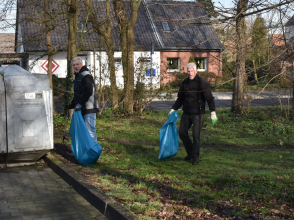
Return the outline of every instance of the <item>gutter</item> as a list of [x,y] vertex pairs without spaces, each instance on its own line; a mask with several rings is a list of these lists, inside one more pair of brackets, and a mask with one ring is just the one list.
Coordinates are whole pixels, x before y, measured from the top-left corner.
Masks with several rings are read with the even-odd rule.
[[161,51],[190,51],[195,52],[193,51],[198,52],[198,51],[201,52],[218,52],[223,49],[208,49],[194,48],[188,47],[190,48],[178,47],[171,47],[169,48],[161,49]]
[[221,76],[221,55],[222,49],[220,49],[219,52],[219,76]]
[[160,40],[160,38],[156,30],[156,28],[153,22],[150,11],[149,10],[147,6],[146,8],[146,4],[145,0],[142,0],[143,4],[145,7],[148,18],[150,21],[152,29],[155,35],[155,37],[159,46],[160,46],[161,49],[163,46]]

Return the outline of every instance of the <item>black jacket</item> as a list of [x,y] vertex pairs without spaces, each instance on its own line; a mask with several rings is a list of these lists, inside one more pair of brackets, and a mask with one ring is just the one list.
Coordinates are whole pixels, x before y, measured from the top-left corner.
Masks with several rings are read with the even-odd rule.
[[178,93],[178,97],[176,101],[172,107],[172,109],[177,110],[183,105],[183,111],[188,114],[193,115],[198,115],[205,114],[205,101],[207,101],[209,108],[210,111],[215,111],[215,106],[214,97],[212,96],[211,89],[209,83],[197,74],[193,80],[189,80],[191,79],[189,77],[184,80],[181,85]]
[[74,108],[78,104],[82,105],[82,115],[99,112],[97,96],[94,80],[89,70],[86,66],[83,66],[78,73],[75,73],[74,88],[74,97],[71,103],[69,108]]

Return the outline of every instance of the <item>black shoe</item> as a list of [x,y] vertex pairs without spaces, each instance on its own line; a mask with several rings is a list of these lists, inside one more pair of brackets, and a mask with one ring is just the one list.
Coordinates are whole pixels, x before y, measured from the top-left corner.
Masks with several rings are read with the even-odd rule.
[[199,159],[197,158],[193,158],[192,161],[192,165],[195,165],[199,163]]
[[187,156],[183,159],[187,161],[191,159],[192,159],[192,157],[188,155],[189,156]]

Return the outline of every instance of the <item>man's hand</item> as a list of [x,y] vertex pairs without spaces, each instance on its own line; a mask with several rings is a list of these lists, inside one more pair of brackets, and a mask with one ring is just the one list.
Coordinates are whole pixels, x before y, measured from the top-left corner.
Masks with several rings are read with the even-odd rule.
[[81,110],[82,107],[83,106],[78,103],[75,108],[75,111],[77,111]]
[[211,112],[211,121],[212,125],[215,125],[217,123],[218,119],[216,115],[216,112]]
[[169,115],[174,111],[176,110],[172,109],[171,110],[168,115]]

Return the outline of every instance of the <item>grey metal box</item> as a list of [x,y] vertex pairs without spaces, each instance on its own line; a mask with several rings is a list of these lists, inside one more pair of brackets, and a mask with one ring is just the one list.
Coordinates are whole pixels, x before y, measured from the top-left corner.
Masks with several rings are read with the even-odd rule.
[[6,92],[7,127],[8,149],[8,160],[15,162],[34,161],[38,159],[51,149],[53,149],[53,116],[52,93],[51,88],[32,74],[20,67],[15,65],[7,67],[4,71],[4,80]]

